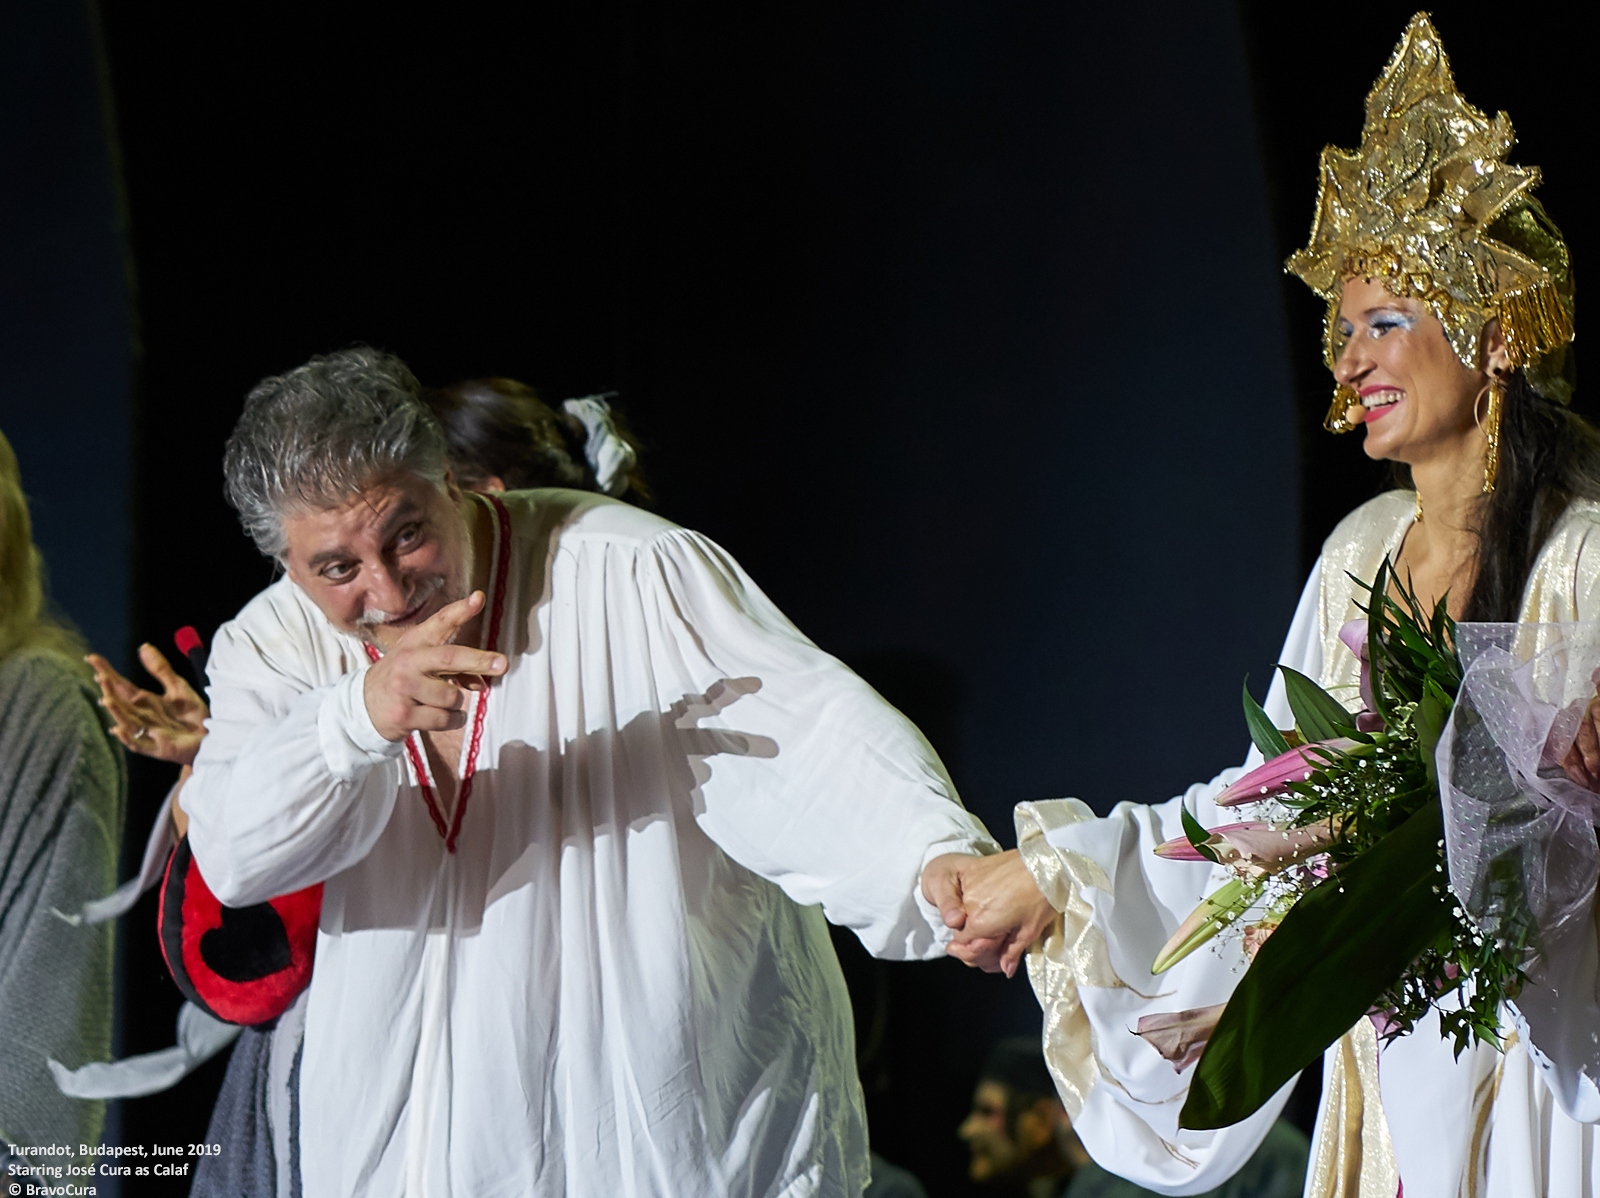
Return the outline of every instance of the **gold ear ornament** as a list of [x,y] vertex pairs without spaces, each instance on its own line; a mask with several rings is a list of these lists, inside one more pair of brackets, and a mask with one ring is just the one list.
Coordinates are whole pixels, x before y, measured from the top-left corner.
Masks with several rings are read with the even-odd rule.
[[1346,385],[1341,384],[1336,386],[1331,403],[1323,423],[1325,430],[1331,433],[1340,434],[1348,433],[1360,427],[1359,423],[1350,421],[1348,414],[1350,407],[1362,405],[1358,392]]
[[1503,390],[1497,378],[1492,378],[1486,390],[1487,402],[1484,418],[1479,422],[1476,401],[1474,405],[1474,418],[1486,440],[1484,475],[1482,494],[1490,494],[1494,491],[1497,479],[1501,420],[1503,405]]

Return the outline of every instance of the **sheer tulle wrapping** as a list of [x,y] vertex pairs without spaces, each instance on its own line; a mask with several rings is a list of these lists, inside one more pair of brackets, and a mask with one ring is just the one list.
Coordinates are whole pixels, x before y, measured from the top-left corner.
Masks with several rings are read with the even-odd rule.
[[1547,980],[1550,960],[1576,934],[1588,934],[1600,860],[1593,826],[1600,821],[1600,797],[1568,779],[1559,762],[1573,742],[1600,670],[1600,620],[1564,624],[1511,624],[1465,623],[1458,626],[1458,645],[1465,670],[1460,697],[1439,746],[1438,760],[1451,888],[1483,934],[1512,944],[1526,943],[1529,974]]

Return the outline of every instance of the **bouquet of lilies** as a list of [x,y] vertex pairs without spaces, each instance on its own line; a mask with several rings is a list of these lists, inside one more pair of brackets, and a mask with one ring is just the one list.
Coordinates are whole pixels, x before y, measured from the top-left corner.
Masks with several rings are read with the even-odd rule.
[[1253,818],[1210,830],[1184,811],[1185,836],[1157,848],[1162,857],[1220,863],[1234,875],[1184,921],[1151,967],[1159,974],[1220,934],[1241,934],[1251,963],[1231,999],[1219,1007],[1142,1019],[1138,1031],[1181,1070],[1199,1059],[1180,1124],[1195,1129],[1227,1126],[1250,1115],[1361,1018],[1370,1015],[1385,1038],[1406,1034],[1433,1007],[1458,1053],[1473,1040],[1498,1046],[1499,1006],[1521,988],[1532,947],[1529,921],[1498,924],[1499,935],[1484,935],[1449,887],[1436,752],[1462,682],[1454,626],[1442,598],[1430,614],[1396,582],[1387,561],[1367,589],[1366,619],[1346,624],[1340,639],[1361,658],[1361,711],[1354,714],[1310,679],[1282,666],[1295,727],[1279,731],[1245,689],[1243,706],[1250,733],[1266,762],[1225,789],[1215,802]]

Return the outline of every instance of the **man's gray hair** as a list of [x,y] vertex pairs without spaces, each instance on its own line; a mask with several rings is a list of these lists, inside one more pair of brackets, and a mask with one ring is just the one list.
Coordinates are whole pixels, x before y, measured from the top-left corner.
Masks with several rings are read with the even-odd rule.
[[312,358],[296,370],[262,380],[247,396],[244,410],[226,446],[224,465],[227,497],[238,513],[243,526],[263,554],[281,560],[287,548],[283,519],[297,513],[335,507],[376,481],[410,472],[442,487],[447,469],[447,444],[440,427],[421,398],[421,386],[408,367],[395,356],[364,346]]

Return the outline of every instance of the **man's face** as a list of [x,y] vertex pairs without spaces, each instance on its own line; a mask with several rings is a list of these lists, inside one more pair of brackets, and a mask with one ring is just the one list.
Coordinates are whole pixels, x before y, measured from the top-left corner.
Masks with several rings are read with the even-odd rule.
[[449,480],[444,491],[417,475],[406,474],[370,484],[336,508],[305,512],[284,519],[285,563],[289,575],[336,627],[387,650],[407,631],[451,602],[467,595],[468,542],[457,489]]
[[985,1183],[1004,1178],[1024,1164],[1026,1153],[1013,1139],[1007,1126],[1008,1087],[998,1081],[982,1080],[975,1089],[971,1111],[958,1130],[958,1135],[968,1145],[970,1153],[969,1176],[974,1182]]

